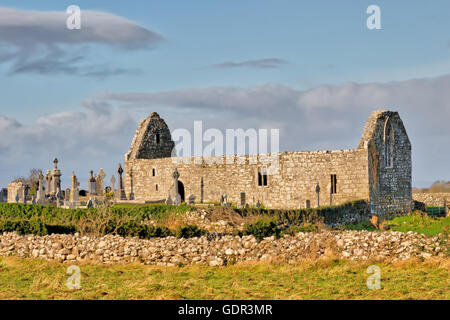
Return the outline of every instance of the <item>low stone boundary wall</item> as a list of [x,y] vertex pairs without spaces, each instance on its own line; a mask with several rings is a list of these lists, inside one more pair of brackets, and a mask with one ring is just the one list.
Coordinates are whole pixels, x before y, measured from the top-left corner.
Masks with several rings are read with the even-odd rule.
[[305,258],[318,258],[326,256],[354,260],[368,260],[391,261],[415,258],[427,259],[434,257],[445,257],[448,244],[442,235],[431,237],[416,233],[352,231],[325,231],[316,233],[299,233],[295,236],[286,236],[279,239],[271,237],[259,242],[252,236],[224,236],[210,241],[206,237],[185,239],[171,237],[146,240],[135,238],[125,238],[118,236],[89,237],[85,236],[55,234],[47,236],[22,236],[15,233],[3,233],[0,237],[0,257],[13,255],[25,258],[30,257],[69,263],[86,262],[104,264],[139,262],[151,265],[169,266],[199,264],[216,266],[247,261],[261,261],[281,263],[292,263]]
[[440,207],[444,206],[444,201],[446,200],[447,205],[450,205],[450,193],[413,193],[413,199],[424,203],[428,206],[440,206]]

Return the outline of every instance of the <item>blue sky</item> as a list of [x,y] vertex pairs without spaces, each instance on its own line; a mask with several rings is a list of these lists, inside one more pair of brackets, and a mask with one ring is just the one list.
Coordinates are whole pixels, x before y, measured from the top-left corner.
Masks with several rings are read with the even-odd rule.
[[[401,113],[413,144],[414,178],[415,185],[426,185],[437,179],[450,179],[450,173],[446,165],[450,157],[448,152],[443,154],[432,142],[447,143],[450,134],[439,118],[450,113],[445,91],[434,89],[448,84],[446,75],[450,74],[450,2],[445,0],[426,3],[422,1],[263,1],[60,1],[2,1],[0,7],[19,10],[25,14],[35,10],[45,13],[51,11],[65,12],[68,5],[76,4],[82,9],[82,30],[84,10],[106,12],[134,23],[161,36],[164,40],[152,43],[151,48],[131,49],[121,47],[122,43],[83,43],[74,45],[60,40],[54,43],[63,53],[59,58],[64,62],[75,56],[83,57],[81,66],[102,66],[121,71],[116,75],[93,77],[67,72],[10,72],[17,60],[11,59],[0,62],[0,115],[20,124],[22,133],[11,138],[26,145],[26,132],[34,130],[36,135],[41,135],[42,150],[51,151],[66,159],[67,170],[77,169],[83,179],[92,167],[101,166],[112,172],[127,150],[138,120],[156,110],[165,118],[172,130],[198,119],[209,119],[208,125],[224,128],[231,122],[241,125],[289,127],[291,119],[276,118],[271,122],[270,111],[261,112],[260,118],[245,122],[238,116],[211,104],[209,112],[199,111],[184,100],[130,101],[98,98],[103,93],[123,94],[130,93],[167,93],[180,95],[179,91],[223,87],[256,88],[272,85],[304,92],[325,86],[343,88],[349,83],[360,85],[371,83],[388,84],[394,82],[410,84],[411,79],[431,79],[434,86],[423,84],[428,90],[437,90],[424,95],[432,98],[413,108],[408,105],[408,94],[400,98],[387,87],[381,95],[393,94],[380,102],[394,105]],[[115,144],[104,138],[103,142],[89,144],[86,154],[92,154],[92,161],[81,165],[74,154],[65,147],[45,142],[54,137],[37,119],[49,119],[64,112],[82,114],[87,121],[111,121],[121,116],[117,130],[122,133]],[[280,144],[287,149],[347,148],[357,146],[370,102],[350,100],[347,105],[366,105],[360,109],[342,109],[336,119],[348,120],[352,127],[331,138],[305,136],[305,141],[294,140],[287,128]],[[47,157],[49,165],[53,155],[32,156],[16,147],[0,145],[1,155],[0,187],[19,174],[23,175],[30,166],[45,167]],[[382,30],[368,30],[366,26],[366,8],[372,4],[380,5]],[[95,101],[112,105],[111,110],[101,115],[97,109],[92,115],[86,109],[87,102]],[[276,59],[281,62],[272,68],[251,67],[243,62]],[[79,146],[73,131],[61,126],[62,134],[66,134],[69,144]],[[2,39],[0,33],[0,54],[14,42]],[[36,40],[24,39],[18,51],[28,50],[30,46],[22,44]],[[425,132],[415,127],[425,120],[429,123]],[[281,109],[286,98],[277,91]],[[225,63],[242,64],[234,67],[216,67]],[[221,113],[228,114],[227,122],[220,122]],[[6,159],[9,151],[17,157],[14,161]],[[371,109],[383,109],[385,105],[375,105]],[[314,125],[321,128],[324,124],[317,120]],[[434,104],[437,125],[432,117]],[[33,59],[34,50],[27,57]]]

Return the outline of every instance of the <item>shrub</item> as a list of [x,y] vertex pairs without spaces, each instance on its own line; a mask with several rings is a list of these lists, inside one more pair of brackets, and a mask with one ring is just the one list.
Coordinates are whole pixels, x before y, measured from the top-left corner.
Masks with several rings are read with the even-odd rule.
[[319,227],[315,225],[306,223],[302,225],[303,226],[291,225],[290,227],[283,231],[283,234],[294,236],[299,233],[302,232],[317,232],[319,229]]
[[121,236],[138,236],[136,237],[147,239],[155,237],[165,237],[173,235],[173,234],[168,228],[164,227],[149,225],[140,224],[133,221],[129,221],[117,227],[117,231],[113,232]]
[[280,232],[278,228],[277,223],[275,218],[262,218],[253,223],[249,223],[245,224],[243,232],[244,235],[252,235],[259,240],[261,240],[265,237],[275,236],[279,238]]
[[188,225],[186,226],[179,226],[176,231],[176,237],[181,238],[201,237],[207,233],[207,231],[199,228],[198,226],[194,225]]
[[47,235],[48,233],[47,229],[45,225],[42,221],[38,220],[2,220],[0,223],[0,232],[16,232],[22,235],[30,234],[39,235]]

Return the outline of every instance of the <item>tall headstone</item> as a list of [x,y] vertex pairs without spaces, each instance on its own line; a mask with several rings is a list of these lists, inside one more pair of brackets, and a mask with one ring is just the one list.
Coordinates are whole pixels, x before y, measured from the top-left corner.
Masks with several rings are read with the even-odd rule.
[[120,163],[119,162],[118,171],[117,169],[118,177],[118,188],[116,198],[120,200],[126,200],[126,196],[124,188],[122,176],[123,172],[123,170]]
[[74,172],[73,171],[71,178],[71,184],[70,197],[69,201],[74,204],[76,205],[78,203],[79,199],[79,188],[78,188],[80,184],[78,181],[76,176]]
[[0,202],[7,202],[8,200],[8,189],[4,188],[3,187],[0,191]]
[[101,167],[100,170],[98,174],[96,176],[96,194],[100,196],[103,196],[104,194],[104,179],[106,176],[106,175]]
[[62,193],[59,187],[58,187],[55,195],[57,207],[61,207],[63,204],[63,200]]
[[134,200],[133,182],[133,173],[131,168],[129,172],[130,180],[130,193],[128,199],[130,200]]
[[189,186],[189,193],[187,197],[187,201],[189,205],[194,205],[195,203],[195,198],[196,198],[194,194],[192,194],[192,190]]
[[46,185],[45,194],[46,196],[50,196],[52,191],[51,188],[51,171],[49,170],[48,169],[45,177],[46,181]]
[[42,171],[39,171],[38,178],[38,187],[36,201],[38,204],[42,204],[45,200],[44,180],[44,175],[43,177]]
[[25,185],[22,189],[22,197],[23,203],[27,204],[27,200],[30,188],[28,185]]
[[96,195],[96,180],[93,175],[93,170],[90,171],[90,176],[88,182],[89,194],[92,195]]
[[166,198],[165,204],[168,205],[172,205],[173,203],[173,201],[171,197],[170,191],[169,189],[167,200]]
[[52,171],[52,189],[55,194],[59,188],[60,191],[61,187],[61,171],[57,168],[58,160],[56,157],[53,162],[54,164],[54,168]]

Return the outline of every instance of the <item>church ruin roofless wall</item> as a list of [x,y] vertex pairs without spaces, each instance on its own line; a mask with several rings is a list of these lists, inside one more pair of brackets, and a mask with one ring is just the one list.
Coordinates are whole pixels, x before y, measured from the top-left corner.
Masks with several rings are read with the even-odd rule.
[[[169,130],[164,120],[155,112],[140,123],[129,152],[125,156],[125,186],[127,197],[132,191],[137,201],[162,201],[166,199],[173,183],[172,174],[176,167],[180,175],[179,179],[186,195],[191,191],[196,196],[196,202],[220,202],[220,196],[226,193],[230,203],[240,205],[243,196],[249,205],[255,205],[258,201],[268,208],[294,209],[306,207],[308,201],[311,207],[317,207],[316,183],[320,185],[320,205],[338,204],[361,199],[370,200],[372,212],[380,214],[398,212],[408,212],[411,207],[411,147],[405,130],[397,112],[385,111],[374,111],[368,119],[358,148],[349,150],[284,152],[278,154],[279,168],[275,174],[267,176],[267,185],[261,185],[258,173],[264,172],[265,167],[259,162],[251,163],[249,155],[235,155],[233,163],[228,163],[224,155],[216,158],[222,158],[222,164],[192,158],[188,161],[177,158],[175,163],[170,156],[174,147]],[[238,162],[239,158],[246,160]],[[385,130],[389,130],[388,137]]]

